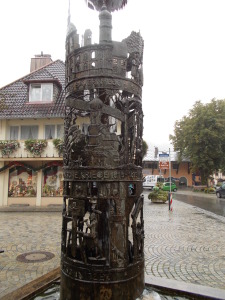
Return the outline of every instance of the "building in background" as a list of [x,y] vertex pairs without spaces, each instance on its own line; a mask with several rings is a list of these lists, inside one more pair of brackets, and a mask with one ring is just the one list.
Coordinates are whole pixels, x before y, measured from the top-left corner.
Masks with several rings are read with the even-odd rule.
[[[190,162],[188,159],[181,162],[180,163],[178,162],[177,153],[173,151],[170,152],[171,170],[171,176],[178,186],[187,187],[192,187],[194,183],[193,184],[193,179],[192,174],[190,170]],[[160,169],[159,166],[159,153],[163,153],[157,149],[159,148],[153,147],[149,147],[147,154],[144,158],[143,161],[143,176],[150,175],[163,175],[164,178],[168,178],[170,176],[169,171],[168,169]],[[169,147],[167,152],[165,153],[169,153]]]
[[51,56],[42,53],[31,59],[30,73],[0,89],[0,206],[20,205],[45,206],[51,204],[62,204],[63,184],[62,157],[62,143],[64,128],[64,120],[65,78],[65,63],[59,60],[52,61]]

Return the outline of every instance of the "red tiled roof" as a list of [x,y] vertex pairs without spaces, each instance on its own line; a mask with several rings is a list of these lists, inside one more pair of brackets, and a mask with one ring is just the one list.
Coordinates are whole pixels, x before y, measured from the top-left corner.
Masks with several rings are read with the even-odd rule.
[[[0,89],[0,118],[3,119],[31,118],[49,118],[62,117],[64,116],[65,82],[65,64],[61,60],[57,60],[29,74]],[[60,92],[55,101],[50,103],[29,103],[28,100],[29,99],[28,92],[28,87],[27,83],[31,82],[34,81],[42,82],[40,81],[56,82],[60,89]]]

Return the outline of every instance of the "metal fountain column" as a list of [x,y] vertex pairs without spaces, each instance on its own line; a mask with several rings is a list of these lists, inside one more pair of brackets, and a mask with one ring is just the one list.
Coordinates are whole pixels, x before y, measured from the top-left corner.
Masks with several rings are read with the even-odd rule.
[[[132,300],[137,298],[142,292],[144,288],[144,229],[142,183],[142,133],[143,129],[142,94],[143,75],[142,66],[144,43],[140,33],[133,32],[121,42],[111,41],[112,21],[111,11],[115,9],[107,0],[101,6],[99,15],[100,25],[100,37],[99,44],[91,44],[91,30],[86,31],[84,37],[84,46],[80,47],[76,28],[73,24],[69,23],[66,44],[66,89],[64,137],[64,203],[62,221],[61,277],[61,287],[60,296],[62,300],[76,299],[89,300],[93,299]],[[99,1],[91,1],[98,8]]]

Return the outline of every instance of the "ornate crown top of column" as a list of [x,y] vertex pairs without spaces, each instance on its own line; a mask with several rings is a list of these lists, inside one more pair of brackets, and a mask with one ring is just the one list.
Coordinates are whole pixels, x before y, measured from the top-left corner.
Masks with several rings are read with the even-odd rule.
[[101,11],[102,6],[104,5],[106,6],[108,11],[112,12],[116,10],[122,9],[127,3],[128,0],[85,0],[89,8],[97,10],[97,11]]

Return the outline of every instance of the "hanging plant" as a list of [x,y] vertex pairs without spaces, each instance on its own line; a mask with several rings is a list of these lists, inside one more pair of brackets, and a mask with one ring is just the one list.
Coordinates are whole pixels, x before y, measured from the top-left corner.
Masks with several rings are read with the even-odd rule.
[[56,149],[57,149],[59,157],[60,156],[61,156],[63,152],[64,141],[62,139],[56,138],[57,139],[53,139],[53,144]]
[[2,155],[9,155],[19,148],[20,145],[18,141],[1,140],[0,143],[0,148]]
[[43,152],[47,145],[47,141],[45,140],[25,140],[25,149],[29,152],[34,155],[40,156],[42,152]]

